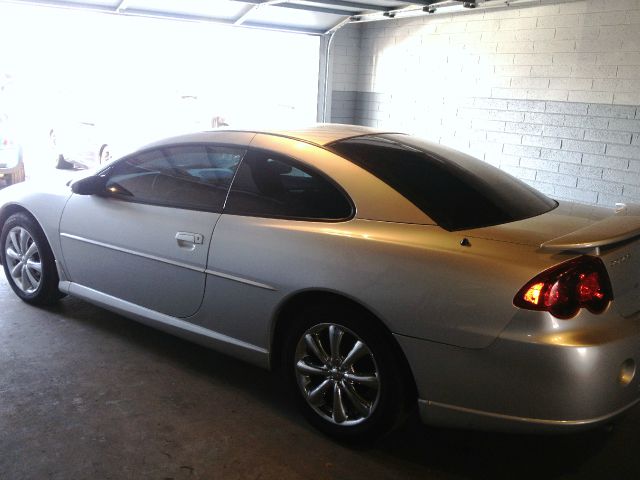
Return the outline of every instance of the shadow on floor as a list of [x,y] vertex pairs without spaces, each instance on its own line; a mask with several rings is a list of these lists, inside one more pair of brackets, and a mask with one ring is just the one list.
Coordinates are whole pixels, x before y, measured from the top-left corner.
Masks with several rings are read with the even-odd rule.
[[311,429],[295,411],[293,403],[284,394],[277,375],[145,326],[72,298],[67,298],[54,307],[40,309],[24,306],[31,314],[51,317],[68,325],[68,329],[78,335],[74,340],[79,356],[86,357],[85,345],[97,338],[104,349],[115,348],[120,352],[136,351],[156,362],[162,362],[175,375],[185,375],[188,383],[190,378],[203,378],[209,383],[236,392],[260,405],[283,424],[283,431],[296,440],[289,445],[280,445],[291,457],[306,461],[294,451],[300,445],[313,445],[320,459],[324,449],[344,464],[362,465],[357,472],[345,465],[343,474],[339,477],[321,470],[313,478],[366,478],[389,478],[427,478],[638,478],[640,474],[640,459],[634,452],[640,444],[636,409],[611,432],[601,429],[584,433],[557,436],[539,435],[512,435],[449,429],[428,428],[421,425],[415,412],[403,427],[372,445],[358,447],[335,444]]

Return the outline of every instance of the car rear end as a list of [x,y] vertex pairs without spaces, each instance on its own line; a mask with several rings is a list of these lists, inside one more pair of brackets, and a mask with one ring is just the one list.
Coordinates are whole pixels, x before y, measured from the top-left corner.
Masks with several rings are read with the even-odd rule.
[[[514,431],[564,431],[589,428],[612,421],[640,401],[640,378],[637,372],[640,359],[640,218],[636,209],[609,216],[569,234],[545,242],[537,248],[523,245],[523,255],[549,255],[558,262],[531,274],[531,279],[522,285],[514,285],[514,316],[492,344],[482,350],[463,349],[446,345],[429,345],[429,358],[424,357],[424,346],[414,339],[401,339],[411,365],[419,365],[413,372],[426,389],[420,403],[422,417],[426,423]],[[436,376],[428,366],[442,365]]]
[[4,126],[4,122],[0,122],[0,181],[3,181],[6,186],[24,181],[24,167],[22,159],[22,152],[19,144],[14,140],[14,136],[10,133],[9,129]]
[[[559,431],[586,428],[608,422],[637,403],[640,397],[640,382],[636,372],[640,354],[640,211],[629,208],[616,212],[600,208],[558,203],[484,163],[444,147],[395,134],[380,134],[348,138],[331,144],[331,148],[388,184],[445,231],[443,241],[422,265],[437,280],[431,284],[425,278],[422,304],[428,309],[413,308],[411,329],[391,324],[392,331],[405,354],[415,379],[422,418],[428,424],[519,431]],[[438,261],[443,261],[449,270],[438,270]],[[435,232],[423,242],[426,249]],[[436,330],[426,328],[436,324],[443,332]],[[388,315],[399,314],[402,306]]]

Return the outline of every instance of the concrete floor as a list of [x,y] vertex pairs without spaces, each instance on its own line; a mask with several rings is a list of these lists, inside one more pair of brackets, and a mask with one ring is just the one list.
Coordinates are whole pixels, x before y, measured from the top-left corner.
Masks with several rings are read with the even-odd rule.
[[351,448],[336,444],[311,429],[293,409],[290,401],[281,393],[278,380],[269,373],[138,324],[75,299],[67,298],[54,308],[42,309],[27,306],[14,296],[4,278],[0,274],[0,479],[29,479],[351,479],[570,478],[640,479],[640,408],[636,409],[612,431],[555,437],[506,435],[424,428],[414,418],[403,428],[369,448]]

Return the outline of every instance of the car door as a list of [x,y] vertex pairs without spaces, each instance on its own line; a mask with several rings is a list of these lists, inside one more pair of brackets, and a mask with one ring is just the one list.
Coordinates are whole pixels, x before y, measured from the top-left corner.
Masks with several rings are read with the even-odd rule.
[[174,317],[187,317],[199,310],[205,287],[205,271],[211,238],[228,192],[229,186],[244,152],[244,148],[201,144],[159,147],[138,153],[117,162],[102,172],[106,177],[106,190],[100,195],[72,195],[65,208],[60,222],[60,235],[65,267],[71,282]]
[[[259,348],[268,346],[270,314],[281,299],[292,290],[304,285],[317,285],[326,279],[327,266],[338,262],[341,237],[329,235],[324,242],[319,242],[318,237],[352,217],[354,210],[350,200],[338,186],[319,170],[285,155],[263,149],[250,149],[245,156],[235,177],[220,220],[216,228],[207,269],[208,275],[204,311],[215,311],[218,315],[201,317],[196,322],[209,329]],[[309,147],[314,154],[321,155],[322,151],[316,147]]]

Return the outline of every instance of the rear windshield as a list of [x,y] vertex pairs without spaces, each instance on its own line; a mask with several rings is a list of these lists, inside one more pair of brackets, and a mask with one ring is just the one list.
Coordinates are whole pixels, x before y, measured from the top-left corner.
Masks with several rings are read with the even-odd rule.
[[456,151],[402,134],[381,134],[346,139],[330,144],[329,148],[371,173],[405,197],[443,228],[451,231],[476,228],[512,222],[539,215],[551,210],[557,206],[556,202],[512,176],[488,164]]

